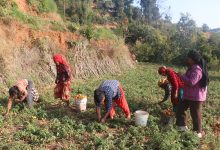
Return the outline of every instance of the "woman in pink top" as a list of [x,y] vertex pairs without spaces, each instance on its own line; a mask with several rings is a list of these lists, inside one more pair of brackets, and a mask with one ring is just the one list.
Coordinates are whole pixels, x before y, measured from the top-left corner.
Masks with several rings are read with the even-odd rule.
[[188,53],[187,58],[188,69],[184,75],[180,75],[181,78],[184,82],[184,88],[183,101],[179,103],[179,108],[177,114],[177,119],[176,123],[179,127],[181,131],[184,131],[188,129],[186,125],[186,118],[185,111],[189,108],[193,123],[193,130],[197,132],[198,137],[202,138],[202,127],[201,123],[202,117],[202,105],[205,100],[206,100],[207,90],[207,86],[209,81],[207,67],[205,62],[201,55],[200,55],[198,51],[193,50]]

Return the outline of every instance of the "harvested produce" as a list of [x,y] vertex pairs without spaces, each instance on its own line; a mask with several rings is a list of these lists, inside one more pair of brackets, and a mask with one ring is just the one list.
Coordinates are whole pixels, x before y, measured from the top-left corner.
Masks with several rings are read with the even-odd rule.
[[74,96],[75,101],[76,100],[80,100],[86,98],[87,98],[87,96],[82,94],[78,94]]

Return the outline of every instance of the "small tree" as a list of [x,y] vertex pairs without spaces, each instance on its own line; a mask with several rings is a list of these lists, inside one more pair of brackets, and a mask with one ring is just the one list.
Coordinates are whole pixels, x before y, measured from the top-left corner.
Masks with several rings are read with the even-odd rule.
[[202,31],[205,32],[209,31],[209,26],[207,24],[203,24],[202,27]]

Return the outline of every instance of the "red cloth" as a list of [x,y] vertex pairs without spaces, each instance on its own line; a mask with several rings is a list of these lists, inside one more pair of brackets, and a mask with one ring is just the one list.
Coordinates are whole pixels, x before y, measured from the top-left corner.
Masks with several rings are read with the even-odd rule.
[[65,58],[63,58],[65,57],[60,54],[56,54],[53,56],[54,62],[57,62],[66,66],[69,66]]
[[114,106],[115,104],[124,111],[124,112],[126,116],[126,118],[130,116],[130,111],[127,101],[125,97],[124,92],[121,85],[119,85],[119,89],[120,89],[121,96],[112,103],[112,107],[110,111],[110,118],[113,119],[115,114],[115,110]]
[[59,98],[63,100],[70,100],[71,94],[71,73],[70,68],[66,60],[62,55],[58,54],[57,54],[53,56],[54,62],[58,62],[59,64],[60,65],[56,65],[57,72],[56,85],[55,89],[54,90],[54,94],[55,98]]
[[184,82],[183,82],[175,71],[171,69],[166,69],[166,72],[167,78],[170,83],[172,87],[171,94],[171,102],[174,104],[178,104],[179,101],[178,98],[174,98],[175,96],[176,91],[177,91],[179,95],[179,91],[181,87],[182,89],[184,86]]
[[166,73],[166,67],[164,66],[160,67],[159,66],[158,73],[161,75]]
[[56,86],[54,90],[54,94],[55,98],[59,98],[63,100],[70,100],[71,96],[71,81],[68,81],[66,84],[61,82],[56,84]]

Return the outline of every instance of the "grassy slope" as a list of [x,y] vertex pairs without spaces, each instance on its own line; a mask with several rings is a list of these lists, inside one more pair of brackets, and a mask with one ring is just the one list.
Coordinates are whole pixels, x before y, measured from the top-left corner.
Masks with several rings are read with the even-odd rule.
[[[171,106],[170,102],[166,102],[163,106],[159,106],[156,104],[162,97],[163,92],[157,88],[157,81],[159,77],[157,74],[157,69],[158,65],[147,64],[137,66],[137,68],[121,75],[115,76],[107,76],[100,79],[92,79],[85,81],[75,81],[73,95],[78,89],[89,96],[88,110],[83,113],[75,113],[74,108],[70,109],[65,109],[64,107],[56,105],[57,101],[54,100],[52,96],[52,90],[43,92],[41,96],[42,102],[35,109],[29,110],[25,106],[20,104],[15,106],[7,118],[0,116],[0,147],[17,149],[40,148],[44,149],[58,147],[56,148],[83,149],[123,149],[127,148],[132,149],[202,149],[220,149],[220,142],[210,127],[216,119],[213,119],[213,116],[219,116],[219,103],[218,101],[220,97],[218,90],[220,83],[220,72],[211,72],[212,78],[210,85],[209,99],[205,105],[204,112],[204,117],[203,124],[207,135],[200,142],[191,132],[185,133],[179,133],[171,126],[163,126],[159,123],[160,119],[160,111]],[[150,115],[148,126],[144,128],[134,126],[134,117],[132,114],[132,123],[127,123],[123,118],[123,113],[118,109],[119,115],[112,121],[110,121],[103,125],[96,122],[96,117],[94,109],[94,105],[91,100],[93,91],[103,79],[112,79],[114,78],[119,80],[123,86],[132,112],[138,109],[143,109],[148,111]],[[6,99],[3,98],[0,103],[0,111],[2,114],[5,110]]]

